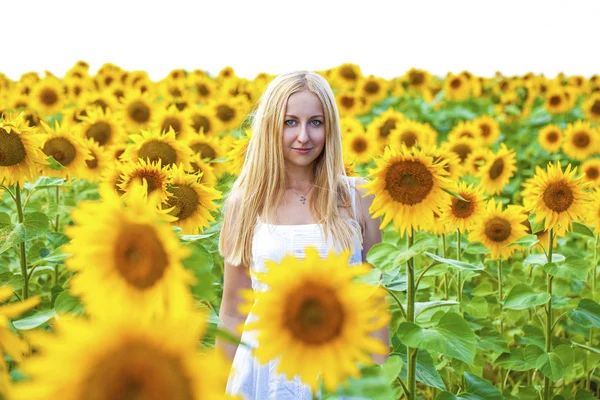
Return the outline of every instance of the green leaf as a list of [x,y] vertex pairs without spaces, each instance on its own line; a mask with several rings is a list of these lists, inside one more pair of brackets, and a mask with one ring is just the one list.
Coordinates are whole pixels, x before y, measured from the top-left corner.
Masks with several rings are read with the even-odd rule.
[[29,241],[36,238],[41,237],[48,231],[49,226],[49,222],[48,218],[45,213],[37,212],[33,212],[24,216],[23,226],[25,234],[25,240]]
[[509,354],[508,352],[500,354],[494,361],[493,364],[504,368],[508,370],[519,371],[527,371],[533,368],[527,361],[525,361],[522,348],[511,348]]
[[531,345],[527,345],[523,351],[523,355],[525,360],[532,368],[536,368],[538,358],[543,354],[545,354],[545,351],[537,346],[533,344],[529,344]]
[[489,253],[490,251],[483,243],[479,242],[471,242],[469,243],[468,243],[464,251],[466,254],[480,255]]
[[[525,265],[535,264],[544,266],[547,262],[547,258],[546,255],[542,254],[530,254],[523,262],[524,266]],[[561,262],[565,260],[565,257],[561,254],[556,253],[552,255],[552,261],[556,263],[557,262]]]
[[523,336],[515,335],[515,339],[517,343],[526,345],[531,344],[535,345],[541,349],[545,349],[545,338],[544,333],[541,328],[530,324],[526,324],[521,328],[523,331]]
[[65,178],[56,178],[52,177],[42,176],[37,179],[34,183],[25,182],[24,188],[28,190],[48,188],[62,186],[65,182]]
[[394,260],[400,252],[398,248],[393,245],[388,243],[383,242],[373,245],[368,252],[367,257],[367,261],[378,269],[385,272],[390,271],[396,268],[396,265],[394,264]]
[[0,248],[0,254],[15,246],[19,244],[23,241],[24,234],[21,224],[9,225],[4,224],[0,229],[0,242],[2,245]]
[[510,351],[508,347],[507,343],[503,336],[496,330],[492,328],[488,327],[484,327],[479,331],[477,345],[478,349],[486,351],[490,350],[498,354],[507,353]]
[[384,373],[383,369],[379,366],[375,365],[376,366],[362,367],[360,378],[350,378],[347,386],[339,388],[335,397],[324,396],[324,400],[329,399],[339,398],[338,396],[379,400],[388,400],[394,397],[391,386],[388,381],[388,377]]
[[421,254],[429,248],[436,247],[437,244],[434,238],[430,236],[426,236],[416,241],[410,248],[405,250],[401,250],[396,256],[394,263],[395,266],[399,266],[405,264],[409,260],[414,257]]
[[578,222],[573,221],[572,223],[573,231],[574,232],[581,235],[586,236],[593,238],[595,238],[595,236],[593,232],[590,228],[585,225]]
[[49,222],[47,217],[44,213],[38,212],[34,212],[25,216],[23,223],[15,223],[14,225],[10,223],[10,217],[6,218],[6,213],[0,217],[0,243],[3,243],[0,249],[0,254],[24,241],[32,240],[42,236],[48,231]]
[[507,309],[520,310],[525,309],[547,303],[550,299],[550,294],[545,292],[539,293],[535,293],[527,284],[517,284],[509,292],[504,301],[503,307]]
[[445,264],[464,270],[469,270],[473,271],[478,270],[483,270],[483,267],[481,265],[477,266],[457,260],[444,258],[428,252],[422,253],[436,261]]
[[569,310],[567,313],[570,319],[579,325],[587,329],[592,327],[600,328],[600,305],[594,301],[590,299],[584,298],[579,301],[577,308],[573,310]]
[[488,313],[488,304],[487,300],[483,297],[475,296],[466,304],[465,308],[465,312],[477,318],[483,318],[487,317]]
[[562,362],[558,355],[552,352],[550,353],[542,353],[537,360],[536,365],[536,369],[540,370],[544,375],[554,382],[564,377],[565,373],[564,367]]
[[208,234],[188,235],[181,235],[180,237],[182,241],[193,241],[202,240],[211,237],[215,236],[218,232],[213,232]]
[[457,193],[446,188],[442,188],[442,190],[443,190],[447,193],[454,197],[466,202],[470,202],[470,201],[464,198]]
[[69,243],[70,240],[68,236],[61,232],[48,232],[46,233],[46,237],[55,249],[67,243]]
[[23,276],[19,273],[13,273],[9,271],[7,272],[0,273],[0,285],[4,287],[5,286],[10,287],[14,290],[20,290],[24,285],[24,280]]
[[31,274],[30,279],[41,275],[50,274],[54,273],[54,268],[51,266],[46,265],[36,266],[35,268]]
[[569,256],[561,263],[554,262],[543,265],[543,269],[552,276],[583,281],[587,280],[588,268],[588,262],[584,259],[579,257]]
[[573,400],[597,400],[597,398],[591,393],[582,389],[581,389],[579,390],[578,390]]
[[66,168],[51,156],[49,156],[46,160],[48,163],[48,167],[54,170],[62,170]]
[[[428,386],[434,387],[440,390],[446,390],[446,387],[434,364],[429,352],[418,348],[417,355],[416,376],[416,380],[423,383]],[[405,365],[407,364],[406,346],[399,342],[394,345],[393,354],[397,354],[402,358]],[[407,369],[403,368],[401,372],[401,379],[407,379]],[[399,340],[395,336],[393,340]]]
[[36,328],[41,326],[49,321],[56,316],[56,312],[53,310],[45,310],[28,317],[13,321],[14,327],[19,330],[28,330]]
[[73,315],[82,315],[84,312],[84,306],[78,297],[74,297],[67,291],[62,291],[57,297],[55,301],[54,308],[56,312],[61,314],[65,313]]
[[575,342],[572,342],[573,345],[587,350],[592,353],[600,354],[600,349],[598,349],[580,344]]
[[393,382],[400,374],[404,363],[400,356],[389,356],[385,361],[382,367],[384,375],[388,378],[389,383]]
[[447,312],[440,320],[437,326],[427,329],[419,326],[411,322],[405,322],[399,325],[398,335],[403,344],[409,347],[414,347],[437,352],[456,358],[467,363],[472,363],[475,355],[476,347],[476,336],[467,323],[458,313],[452,312]]
[[489,382],[487,380],[470,373],[466,371],[464,375],[465,378],[466,392],[474,395],[481,399],[486,400],[503,400],[504,398],[499,390]]
[[4,212],[0,212],[0,233],[3,228],[4,228],[12,225],[12,221],[10,216],[9,214]]
[[493,287],[492,283],[486,280],[481,283],[472,290],[472,294],[476,296],[487,296],[496,293],[496,289]]
[[194,273],[196,280],[196,284],[192,287],[192,291],[195,297],[204,299],[211,300],[214,295],[212,269],[214,265],[214,260],[212,255],[207,249],[202,246],[201,242],[198,241],[194,242],[188,242],[186,246],[187,248],[191,249],[191,255],[182,261],[185,268],[190,270]]
[[523,237],[519,238],[519,239],[504,246],[502,247],[507,247],[515,245],[526,247],[530,247],[539,241],[536,235],[530,234],[532,235],[527,235]]

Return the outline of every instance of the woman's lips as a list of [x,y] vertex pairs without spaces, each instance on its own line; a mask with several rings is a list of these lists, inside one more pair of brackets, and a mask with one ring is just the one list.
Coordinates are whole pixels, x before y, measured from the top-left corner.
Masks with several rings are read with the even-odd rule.
[[312,149],[310,148],[305,148],[307,149],[301,148],[293,148],[293,150],[301,154],[305,154],[309,152]]

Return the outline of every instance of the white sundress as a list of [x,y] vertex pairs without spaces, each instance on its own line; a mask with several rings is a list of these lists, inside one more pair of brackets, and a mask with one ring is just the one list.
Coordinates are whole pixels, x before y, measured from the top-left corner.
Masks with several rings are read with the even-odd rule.
[[[262,365],[251,353],[251,349],[245,346],[239,345],[235,354],[227,386],[227,393],[234,395],[240,395],[245,400],[312,400],[313,396],[310,388],[296,376],[293,380],[288,380],[284,375],[276,373],[277,359]],[[340,251],[332,244],[331,236],[326,243],[320,224],[286,225],[274,225],[264,223],[259,219],[255,228],[252,249],[252,260],[250,268],[252,272],[266,272],[265,260],[272,260],[279,263],[285,255],[291,254],[300,258],[305,258],[304,249],[308,246],[313,246],[317,248],[321,257],[326,257],[331,250]],[[362,262],[362,255],[360,238],[356,238],[349,264],[358,264]],[[242,335],[242,341],[254,348],[258,346],[255,331],[244,331]],[[263,283],[259,282],[251,273],[252,287],[254,291],[264,291],[269,288]],[[355,211],[355,179],[350,178],[352,207]],[[250,314],[246,321],[254,321],[254,316]],[[354,223],[358,224],[355,220],[350,220]]]

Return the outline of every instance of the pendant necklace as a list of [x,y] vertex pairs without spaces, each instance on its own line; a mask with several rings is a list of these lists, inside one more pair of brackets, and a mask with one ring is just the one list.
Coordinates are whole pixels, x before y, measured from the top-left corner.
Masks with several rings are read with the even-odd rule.
[[288,188],[291,190],[298,196],[300,197],[300,202],[304,205],[307,199],[306,197],[308,193],[309,193],[312,188],[312,185],[307,192],[302,196],[297,193],[291,188]]

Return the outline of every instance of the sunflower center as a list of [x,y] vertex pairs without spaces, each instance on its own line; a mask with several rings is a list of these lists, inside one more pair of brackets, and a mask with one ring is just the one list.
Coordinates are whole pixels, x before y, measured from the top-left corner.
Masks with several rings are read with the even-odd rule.
[[451,150],[458,155],[461,161],[462,164],[468,156],[472,151],[471,147],[468,145],[464,143],[458,143],[453,146]]
[[171,165],[176,163],[177,159],[177,154],[175,150],[172,146],[167,143],[157,140],[150,140],[142,145],[138,153],[138,157],[151,162],[157,162],[161,160],[163,166]]
[[461,79],[457,78],[455,78],[451,80],[450,84],[451,88],[456,89],[458,89],[462,84],[462,83]]
[[173,117],[166,117],[163,121],[161,128],[161,132],[168,132],[170,128],[173,128],[174,132],[175,132],[177,136],[182,130],[182,125],[181,121],[177,118]]
[[453,197],[452,200],[452,212],[455,217],[463,219],[469,217],[474,213],[475,204],[473,200],[463,195],[461,196],[464,198],[471,201],[466,201]]
[[485,229],[485,233],[486,237],[492,241],[497,242],[502,242],[508,239],[511,233],[512,228],[510,222],[503,218],[499,217],[494,217],[486,223]]
[[572,142],[576,147],[581,148],[587,148],[590,143],[590,137],[588,133],[586,132],[577,132],[573,135]]
[[199,204],[199,196],[193,188],[189,186],[174,186],[171,192],[173,195],[168,202],[168,207],[174,207],[170,214],[182,220],[189,218],[193,215]]
[[591,108],[590,109],[591,113],[595,115],[596,116],[600,116],[600,100],[595,100]]
[[40,122],[40,117],[35,114],[28,113],[27,115],[26,113],[25,119],[30,127],[35,127],[39,126]]
[[345,316],[343,308],[336,295],[330,289],[317,284],[307,284],[297,295],[290,298],[285,307],[285,325],[291,332],[295,339],[308,344],[315,345],[325,344],[336,338],[340,335],[343,328]]
[[155,283],[161,279],[168,265],[168,257],[161,241],[153,228],[144,224],[124,223],[118,235],[118,239],[114,251],[114,260],[117,271],[126,282],[136,288],[142,290],[152,287]]
[[548,185],[544,192],[543,197],[545,205],[553,211],[558,212],[562,212],[566,210],[570,207],[574,200],[573,193],[571,189],[565,181],[558,181]]
[[365,151],[367,148],[367,142],[362,138],[355,138],[355,139],[352,143],[352,147],[353,151],[357,153],[361,153]]
[[552,97],[551,95],[549,102],[551,106],[557,106],[561,104],[562,100],[562,98],[558,95],[553,95]]
[[59,137],[57,138],[53,138],[47,141],[44,146],[42,150],[47,156],[51,156],[57,161],[64,166],[68,166],[74,159],[76,155],[76,149],[72,143],[66,139]]
[[192,386],[189,376],[178,357],[161,351],[158,346],[152,343],[146,343],[142,340],[132,338],[121,344],[113,350],[103,355],[96,363],[92,365],[82,385],[82,389],[77,398],[93,400],[129,400],[133,399],[156,400],[162,399],[185,400],[191,400],[195,397],[192,392]]
[[106,111],[109,107],[108,103],[105,101],[101,99],[98,99],[94,101],[89,104],[92,105],[98,106],[104,111],[102,112],[106,112]]
[[106,144],[109,141],[112,134],[112,130],[111,125],[107,123],[102,121],[98,121],[89,127],[86,132],[86,137],[91,138],[95,141],[102,146]]
[[410,75],[410,81],[411,85],[419,86],[420,85],[424,82],[424,74],[420,72],[411,72]]
[[597,167],[589,167],[585,172],[587,177],[592,180],[593,180],[597,179],[600,173]]
[[197,154],[201,154],[200,155],[202,159],[207,159],[205,158],[212,160],[216,158],[216,153],[215,151],[209,144],[205,143],[197,143],[189,147]]
[[345,66],[340,69],[340,74],[343,78],[347,80],[354,81],[358,78],[353,68],[349,66]]
[[40,93],[40,100],[44,105],[49,106],[53,106],[58,100],[58,95],[57,93],[54,89],[50,88],[44,88]]
[[417,204],[425,200],[432,189],[434,184],[433,177],[431,173],[426,166],[419,162],[415,161],[399,161],[389,167],[385,179],[385,188],[394,201],[409,205]]
[[480,133],[482,137],[486,138],[490,136],[491,134],[491,128],[489,125],[485,124],[481,124],[479,125],[480,129]]
[[341,101],[341,105],[345,108],[351,108],[353,107],[355,103],[355,99],[353,97],[349,96],[342,96]]
[[210,132],[210,120],[206,117],[202,115],[197,115],[197,114],[192,116],[192,126],[195,131],[199,133],[200,133],[202,128],[204,133],[206,133]]
[[197,92],[203,97],[205,97],[209,95],[210,94],[210,90],[208,88],[205,84],[200,84],[196,85]]
[[235,115],[235,110],[232,108],[226,105],[218,105],[216,109],[216,114],[219,119],[220,120],[224,122],[228,122],[234,119]]
[[417,134],[411,131],[407,131],[402,133],[400,137],[401,141],[401,143],[403,142],[406,146],[410,148],[414,146],[415,145],[417,141]]
[[552,131],[548,133],[546,137],[548,142],[552,143],[556,143],[559,139],[559,136],[557,132],[553,131]]
[[380,90],[380,86],[377,82],[373,81],[369,81],[365,86],[365,92],[369,94],[377,94]]
[[135,101],[130,104],[127,108],[127,112],[130,118],[137,123],[142,124],[147,122],[150,118],[150,109],[147,105],[140,101]]
[[14,133],[10,134],[2,128],[0,128],[0,166],[6,167],[18,164],[22,162],[26,159],[26,150],[24,145],[18,135]]
[[489,173],[489,177],[494,180],[501,176],[504,170],[504,160],[501,158],[499,158],[495,160],[490,168]]
[[163,179],[161,177],[159,171],[147,170],[142,169],[134,172],[132,176],[133,179],[138,178],[140,183],[141,183],[144,178],[147,182],[147,193],[149,194],[160,187],[162,187],[162,183]]
[[98,165],[98,159],[96,154],[94,151],[90,150],[91,156],[92,154],[93,159],[89,160],[85,160],[86,163],[88,168],[91,169],[96,169]]
[[384,138],[387,137],[396,126],[396,121],[393,119],[387,119],[379,131],[379,136]]

